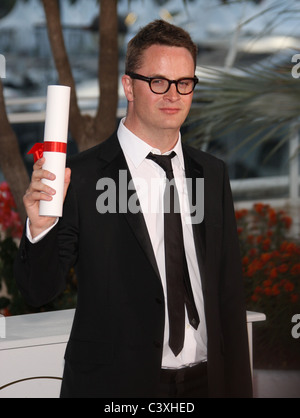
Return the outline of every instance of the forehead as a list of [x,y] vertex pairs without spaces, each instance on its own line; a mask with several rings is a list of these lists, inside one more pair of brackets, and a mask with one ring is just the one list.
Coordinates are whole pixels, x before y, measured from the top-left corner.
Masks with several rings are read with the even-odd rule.
[[162,75],[176,77],[187,76],[194,77],[194,60],[190,51],[182,47],[173,47],[161,45],[153,45],[145,50],[142,57],[140,71],[146,71],[148,76],[155,75]]

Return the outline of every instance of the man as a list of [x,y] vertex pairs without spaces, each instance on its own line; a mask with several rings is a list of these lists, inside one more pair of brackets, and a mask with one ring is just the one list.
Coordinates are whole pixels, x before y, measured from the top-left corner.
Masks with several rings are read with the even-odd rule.
[[[228,176],[223,162],[181,144],[180,129],[189,112],[196,83],[195,74],[197,50],[189,35],[181,29],[162,21],[155,21],[141,30],[128,46],[126,73],[122,80],[128,103],[128,111],[117,132],[104,143],[73,158],[66,170],[66,195],[63,217],[59,221],[38,216],[39,200],[51,200],[55,191],[41,183],[42,178],[53,179],[53,175],[42,169],[44,158],[35,164],[31,184],[24,198],[28,216],[27,233],[22,240],[16,266],[17,281],[24,296],[33,305],[42,305],[54,298],[64,289],[66,275],[72,265],[76,267],[79,285],[77,309],[65,357],[65,366],[61,397],[251,397],[251,378],[237,233]],[[156,187],[167,178],[176,184],[169,196],[173,203],[179,199],[181,211],[177,238],[171,238],[171,250],[167,244],[172,234],[175,210],[165,211],[165,187]],[[204,198],[204,221],[192,217],[188,210],[183,209]],[[164,169],[158,161],[162,154],[172,168]],[[205,191],[203,198],[197,179],[204,177]],[[179,272],[179,278],[176,285],[169,283]],[[174,297],[172,292],[177,285],[180,290]],[[186,187],[190,178],[192,187]]]

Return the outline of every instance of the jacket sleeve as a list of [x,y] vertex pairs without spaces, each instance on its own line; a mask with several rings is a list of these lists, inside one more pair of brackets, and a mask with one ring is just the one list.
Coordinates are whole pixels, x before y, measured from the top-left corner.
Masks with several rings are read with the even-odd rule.
[[26,231],[24,231],[14,266],[15,277],[19,290],[28,304],[35,307],[39,307],[50,302],[63,292],[66,286],[66,277],[71,267],[75,265],[77,257],[78,237],[78,217],[75,193],[71,185],[70,185],[64,205],[64,215],[53,229],[39,242],[35,244],[30,243],[26,236]]
[[228,396],[233,397],[252,397],[252,380],[250,364],[249,350],[246,317],[245,295],[244,291],[242,269],[238,235],[234,208],[229,178],[226,166],[224,165],[223,204],[223,236],[221,261],[222,271],[222,277],[220,293],[221,307],[221,316],[224,344],[225,366],[225,379],[227,387]]

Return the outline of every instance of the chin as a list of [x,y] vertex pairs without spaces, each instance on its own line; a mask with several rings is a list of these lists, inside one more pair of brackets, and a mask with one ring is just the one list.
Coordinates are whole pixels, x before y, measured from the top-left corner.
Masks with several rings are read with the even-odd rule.
[[185,120],[180,119],[179,121],[177,118],[177,120],[170,118],[169,120],[165,121],[162,123],[161,124],[162,129],[169,129],[176,130],[180,130],[180,129],[183,124]]

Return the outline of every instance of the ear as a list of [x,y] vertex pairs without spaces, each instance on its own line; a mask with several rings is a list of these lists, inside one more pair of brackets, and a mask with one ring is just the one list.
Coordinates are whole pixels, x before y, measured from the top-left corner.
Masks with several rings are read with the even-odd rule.
[[128,102],[132,102],[134,98],[133,89],[133,81],[128,75],[124,75],[122,78],[122,82],[125,95],[128,101]]

